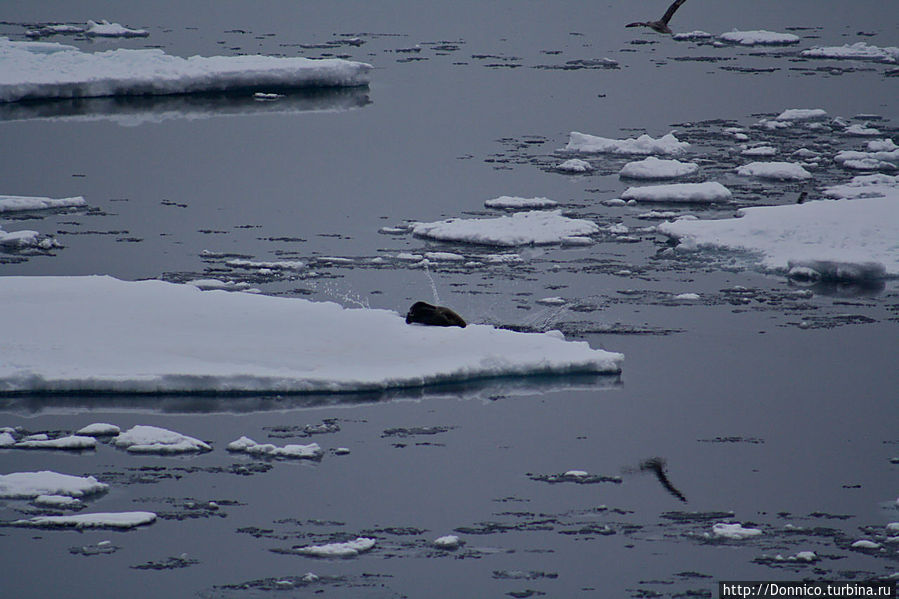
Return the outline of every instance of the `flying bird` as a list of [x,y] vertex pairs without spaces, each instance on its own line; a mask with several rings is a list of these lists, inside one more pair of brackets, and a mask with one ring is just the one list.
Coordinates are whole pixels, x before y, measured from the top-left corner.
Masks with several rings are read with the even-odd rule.
[[636,27],[643,26],[648,27],[659,33],[670,34],[673,32],[668,25],[669,21],[677,10],[686,0],[675,0],[669,7],[661,19],[657,21],[641,22],[634,22],[625,26],[628,27]]
[[[668,478],[664,470],[665,464],[665,460],[659,457],[655,457],[643,461],[640,465],[640,471],[652,471],[658,480],[668,492],[683,502],[688,502],[683,493],[674,487]],[[678,0],[681,2],[684,0]]]

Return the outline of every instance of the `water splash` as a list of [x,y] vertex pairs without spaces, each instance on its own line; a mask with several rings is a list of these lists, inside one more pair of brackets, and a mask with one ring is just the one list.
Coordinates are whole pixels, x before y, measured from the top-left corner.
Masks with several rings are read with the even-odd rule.
[[422,268],[423,266],[423,271],[429,282],[432,292],[435,304],[439,305],[441,304],[439,296],[435,282],[429,270],[429,261],[425,259],[421,261]]

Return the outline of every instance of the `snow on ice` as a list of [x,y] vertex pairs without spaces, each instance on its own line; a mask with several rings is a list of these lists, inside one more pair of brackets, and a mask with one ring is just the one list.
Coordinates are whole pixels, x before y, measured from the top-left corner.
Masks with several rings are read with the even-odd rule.
[[323,545],[312,545],[301,547],[295,550],[298,553],[315,557],[332,558],[342,558],[353,557],[362,552],[372,549],[376,543],[375,539],[360,537],[355,540],[341,543],[334,543]]
[[33,439],[27,438],[17,443],[12,447],[23,449],[48,449],[71,450],[78,450],[91,449],[95,448],[97,443],[95,437],[74,435],[53,439]]
[[698,171],[698,165],[694,163],[687,163],[676,160],[672,160],[660,159],[654,156],[650,156],[642,160],[630,162],[625,165],[619,172],[619,176],[628,178],[639,179],[665,179],[681,177],[693,174]]
[[130,512],[95,513],[60,516],[40,516],[27,519],[12,521],[12,525],[16,526],[46,528],[74,528],[78,529],[93,528],[129,529],[155,522],[157,516],[154,512],[136,511]]
[[720,40],[725,42],[748,46],[763,45],[786,45],[798,43],[801,39],[794,34],[780,33],[763,30],[743,31],[734,30],[734,31],[724,33],[719,36]]
[[827,116],[826,110],[820,109],[798,109],[794,108],[785,110],[776,117],[775,120],[780,121],[796,121],[815,120],[823,118]]
[[306,459],[317,459],[323,456],[323,452],[320,446],[316,443],[306,445],[290,444],[280,447],[270,444],[260,444],[249,438],[244,436],[226,445],[229,452],[241,452],[256,456],[263,456]]
[[625,200],[635,200],[641,202],[674,202],[697,203],[727,202],[732,198],[732,194],[728,188],[717,182],[705,182],[703,183],[690,183],[672,184],[629,188],[620,196]]
[[442,241],[452,241],[476,244],[502,246],[539,245],[560,243],[566,238],[574,236],[586,236],[598,232],[598,226],[590,220],[574,219],[563,216],[561,210],[521,212],[496,218],[476,218],[470,219],[454,218],[431,223],[417,223],[412,230],[414,235]]
[[590,163],[581,159],[574,158],[565,161],[558,165],[556,168],[561,171],[575,173],[582,173],[592,171],[593,167]]
[[743,527],[741,524],[737,523],[730,524],[726,523],[718,523],[713,525],[712,535],[715,536],[735,540],[740,540],[761,535],[762,533],[761,529]]
[[56,199],[43,197],[13,196],[4,195],[0,195],[0,213],[52,209],[85,206],[86,202],[82,196]]
[[[104,276],[72,277],[0,277],[0,356],[0,392],[116,391],[121,392],[338,392],[407,387],[496,376],[579,373],[619,373],[623,355],[590,348],[586,342],[567,342],[559,332],[522,333],[476,324],[458,328],[408,326],[401,315],[389,310],[351,309],[330,302],[217,291],[203,292],[192,286],[155,281],[126,282]],[[117,437],[118,445],[185,448],[204,449],[205,444],[167,431],[136,428]],[[359,339],[379,339],[377,353]],[[599,228],[587,221],[573,221],[593,233]],[[54,344],[38,342],[52,332]]]
[[172,431],[159,427],[144,425],[136,425],[127,431],[116,436],[113,440],[113,444],[118,447],[123,448],[132,453],[169,454],[208,451],[213,449],[203,441]]
[[887,63],[899,63],[899,47],[880,47],[860,42],[841,46],[819,47],[803,50],[800,54],[805,57],[815,58],[868,60]]
[[111,23],[105,19],[98,22],[88,20],[84,35],[95,37],[146,37],[150,35],[148,31],[140,29],[132,29],[124,26],[118,23]]
[[82,428],[76,432],[77,435],[94,437],[101,436],[108,436],[117,435],[121,432],[120,427],[112,424],[104,423],[93,423]]
[[339,59],[314,60],[301,57],[283,57],[252,55],[183,58],[170,55],[158,49],[118,49],[96,53],[84,52],[73,46],[47,42],[19,42],[0,37],[0,103],[33,99],[90,97],[133,95],[158,95],[215,92],[257,87],[279,87],[288,88],[368,85],[371,65]]
[[812,175],[800,164],[787,162],[753,162],[746,165],[741,166],[736,169],[738,175],[767,179],[780,180],[802,180],[811,178]]
[[33,504],[43,507],[47,507],[57,509],[80,509],[83,505],[80,499],[62,495],[39,495],[33,499]]
[[645,134],[638,137],[620,140],[607,138],[571,131],[568,143],[564,149],[569,152],[592,153],[604,153],[624,155],[681,155],[689,148],[689,144],[678,140],[672,132],[657,139]]
[[527,198],[510,196],[502,196],[484,201],[485,206],[489,208],[514,210],[525,209],[531,210],[536,209],[555,208],[558,204],[557,202],[544,197]]
[[433,545],[439,548],[451,550],[456,549],[460,546],[461,542],[458,536],[454,535],[447,535],[436,538],[433,542]]
[[7,232],[0,228],[0,250],[5,251],[16,251],[32,249],[37,250],[49,250],[60,246],[53,238],[43,235],[37,231],[31,230],[23,230],[12,232]]
[[49,471],[40,471],[38,472],[22,472],[0,475],[0,498],[32,498],[42,495],[61,495],[78,498],[108,491],[108,485],[100,482],[92,476],[84,477],[73,476]]

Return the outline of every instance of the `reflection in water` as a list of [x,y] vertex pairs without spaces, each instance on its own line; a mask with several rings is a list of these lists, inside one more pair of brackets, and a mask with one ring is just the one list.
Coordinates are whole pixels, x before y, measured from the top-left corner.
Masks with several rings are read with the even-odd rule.
[[489,378],[471,381],[426,386],[363,392],[275,394],[220,393],[162,394],[125,394],[19,393],[8,395],[0,394],[0,413],[32,414],[58,411],[119,409],[170,413],[243,413],[331,406],[349,406],[399,400],[417,400],[447,398],[491,401],[510,396],[539,395],[564,391],[592,391],[612,388],[621,385],[620,375],[586,374],[573,374],[564,376],[540,375],[523,377]]
[[291,90],[265,88],[265,92],[278,92],[277,100],[266,96],[254,97],[255,88],[226,93],[155,96],[124,96],[24,101],[11,103],[0,103],[0,121],[13,121],[39,119],[54,120],[112,120],[123,126],[131,126],[174,119],[198,119],[225,116],[242,116],[262,114],[285,114],[309,112],[350,110],[363,107],[371,102],[368,87],[362,86],[341,88],[318,88]]

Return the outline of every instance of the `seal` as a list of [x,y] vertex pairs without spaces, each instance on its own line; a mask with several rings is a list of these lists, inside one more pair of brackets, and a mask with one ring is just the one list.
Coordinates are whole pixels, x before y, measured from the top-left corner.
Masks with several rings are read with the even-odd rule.
[[432,305],[422,301],[418,301],[411,306],[406,316],[406,324],[417,323],[432,326],[453,326],[466,327],[466,322],[455,312],[449,308],[441,306]]

